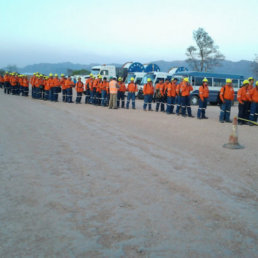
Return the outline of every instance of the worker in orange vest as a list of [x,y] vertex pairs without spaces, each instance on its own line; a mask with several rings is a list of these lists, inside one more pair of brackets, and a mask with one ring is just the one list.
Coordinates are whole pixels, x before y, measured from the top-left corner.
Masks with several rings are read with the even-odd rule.
[[101,95],[102,81],[102,77],[100,74],[98,77],[98,81],[96,87],[96,105],[101,105]]
[[109,83],[110,101],[109,99],[109,109],[117,109],[117,94],[119,87],[119,83],[118,85],[116,77],[113,77],[111,81]]
[[23,85],[22,83],[23,87],[22,96],[26,96],[27,97],[29,93],[29,81],[27,76],[24,76],[23,79]]
[[165,112],[164,105],[165,99],[164,101],[165,89],[164,80],[162,79],[161,78],[157,84],[156,83],[155,92],[156,109],[156,113],[157,112],[159,111],[159,107],[161,107],[161,112]]
[[189,81],[189,78],[184,78],[181,84],[181,96],[182,112],[182,116],[185,117],[186,117],[186,109],[187,111],[188,117],[195,117],[192,114],[190,103],[190,93],[193,89],[193,88]]
[[154,91],[154,86],[153,86],[151,78],[148,78],[146,83],[143,88],[144,101],[143,108],[144,111],[147,111],[147,105],[149,111],[153,111],[152,108],[152,102]]
[[51,101],[56,102],[58,102],[58,95],[60,87],[60,82],[58,76],[58,74],[55,74],[55,77],[53,79],[53,87],[51,87]]
[[199,88],[199,105],[197,113],[197,118],[200,119],[208,119],[205,114],[206,112],[207,104],[209,96],[209,93],[208,80],[209,79],[205,78],[201,81],[203,82],[201,86]]
[[166,113],[169,114],[174,114],[174,107],[176,96],[177,79],[176,78],[172,78],[171,80],[172,81],[168,83],[166,87],[167,97],[167,108]]
[[6,94],[10,94],[10,76],[8,72],[6,72],[4,76],[4,93]]
[[[248,93],[250,91],[254,88],[253,83],[254,85],[254,78],[252,77],[250,77],[248,78],[249,84],[247,88]],[[248,105],[248,109],[247,114],[248,112],[248,118],[250,116],[251,102],[249,102]]]
[[16,93],[17,79],[15,75],[15,73],[12,73],[11,77],[10,78],[10,82],[12,95],[15,95]]
[[93,83],[93,74],[90,74],[90,77],[86,80],[85,85],[85,92],[84,90],[85,96],[85,104],[90,104],[90,88],[92,87]]
[[224,123],[224,121],[229,123],[233,121],[230,120],[230,114],[232,102],[234,99],[234,90],[232,86],[232,80],[230,79],[226,79],[226,85],[221,88],[220,93],[220,98],[222,102],[220,115],[219,120],[222,123]]
[[109,85],[109,82],[108,82],[106,77],[104,77],[101,85],[101,106],[107,106],[107,97]]
[[121,108],[124,108],[125,106],[125,96],[126,88],[125,84],[122,79],[122,77],[119,77],[118,80],[119,87],[118,91],[117,100],[117,106],[119,109],[120,105],[120,99],[121,101]]
[[[255,85],[256,85],[253,89],[247,92],[247,94],[248,98],[251,103],[251,109],[249,119],[252,121],[257,122],[258,114],[258,81],[256,81]],[[250,126],[254,125],[253,123],[249,123]]]
[[2,75],[0,75],[0,88],[3,88],[4,83],[4,79]]
[[76,104],[81,104],[82,92],[83,94],[84,89],[84,85],[82,81],[81,82],[81,77],[79,77],[77,82],[76,83],[75,88],[77,93]]
[[44,88],[44,99],[45,101],[50,99],[49,98],[50,93],[49,95],[50,89],[50,81],[48,76],[45,77]]
[[[244,80],[243,83],[242,87],[238,90],[237,97],[238,103],[239,101],[238,110],[238,117],[243,119],[247,119],[249,118],[248,111],[249,104],[250,102],[247,94],[248,90],[249,82],[248,80]],[[241,125],[245,124],[246,122],[240,119],[238,119],[238,124]]]
[[134,77],[131,77],[130,82],[127,87],[127,89],[128,93],[127,98],[126,108],[129,109],[130,100],[132,100],[132,109],[135,109],[135,95],[138,90],[137,86],[134,82]]
[[73,103],[72,99],[73,93],[73,88],[75,85],[71,78],[71,76],[68,76],[68,78],[65,82],[65,84],[67,91],[67,103]]
[[64,74],[61,74],[60,84],[62,92],[62,101],[65,102],[66,102],[66,94],[67,96],[66,92],[65,83],[66,79]]

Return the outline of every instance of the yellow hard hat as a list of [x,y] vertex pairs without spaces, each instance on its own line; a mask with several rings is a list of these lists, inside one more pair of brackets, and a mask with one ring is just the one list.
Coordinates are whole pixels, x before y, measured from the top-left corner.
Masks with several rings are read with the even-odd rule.
[[62,72],[61,77],[65,76]]
[[122,81],[122,77],[120,77],[119,76],[118,81]]
[[101,75],[97,76],[101,79],[102,79],[102,76]]
[[89,76],[92,77],[93,75],[91,72]]
[[208,82],[208,80],[209,79],[205,78],[201,81],[206,82]]
[[49,73],[49,76],[53,76],[53,74],[51,73]]
[[249,80],[254,80],[254,78],[253,77],[249,77],[248,80],[251,81]]
[[226,79],[226,83],[232,83],[232,80],[230,79]]
[[132,78],[129,80],[134,81],[134,77],[130,77]]
[[45,75],[45,79],[48,79],[50,77],[46,76]]
[[36,75],[35,71],[33,74],[34,75]]
[[58,77],[58,74],[55,74],[55,77]]
[[258,86],[258,81],[256,81],[256,86]]
[[149,79],[148,77],[147,82],[151,82],[152,81],[150,77]]
[[187,78],[184,78],[185,83],[186,82],[189,82],[189,78],[185,77]]
[[249,84],[249,81],[248,80],[244,80],[243,83],[243,85]]

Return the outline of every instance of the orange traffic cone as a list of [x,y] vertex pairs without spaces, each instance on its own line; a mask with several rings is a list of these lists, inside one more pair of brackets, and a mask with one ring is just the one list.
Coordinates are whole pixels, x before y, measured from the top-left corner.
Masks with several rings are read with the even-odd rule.
[[234,117],[232,125],[232,133],[230,134],[229,141],[228,143],[223,145],[224,148],[233,149],[242,149],[245,147],[241,145],[238,142],[238,129],[237,124],[238,126],[237,117]]

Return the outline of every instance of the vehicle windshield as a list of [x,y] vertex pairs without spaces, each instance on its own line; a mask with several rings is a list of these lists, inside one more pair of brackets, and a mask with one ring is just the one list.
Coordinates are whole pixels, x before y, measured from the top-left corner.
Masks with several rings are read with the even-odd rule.
[[128,84],[130,83],[132,76],[133,78],[137,77],[133,74],[128,74],[126,78],[125,83]]
[[91,72],[94,76],[98,75],[100,71],[100,69],[92,69]]
[[151,82],[154,82],[156,76],[153,74],[146,74],[142,79],[141,84],[143,85],[147,83],[147,79],[149,78],[153,81]]

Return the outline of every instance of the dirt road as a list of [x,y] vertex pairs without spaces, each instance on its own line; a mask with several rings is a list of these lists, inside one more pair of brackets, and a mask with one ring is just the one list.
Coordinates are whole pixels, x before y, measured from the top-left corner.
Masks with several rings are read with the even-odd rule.
[[239,127],[240,143],[247,148],[240,150],[229,150],[221,147],[228,141],[231,125],[218,123],[218,107],[209,107],[207,113],[210,119],[200,121],[195,118],[184,118],[153,112],[142,112],[142,102],[138,101],[137,110],[114,110],[82,104],[52,103],[15,96],[4,95],[0,89],[0,257],[129,257],[257,257],[258,249],[258,143],[258,128],[246,126]]

